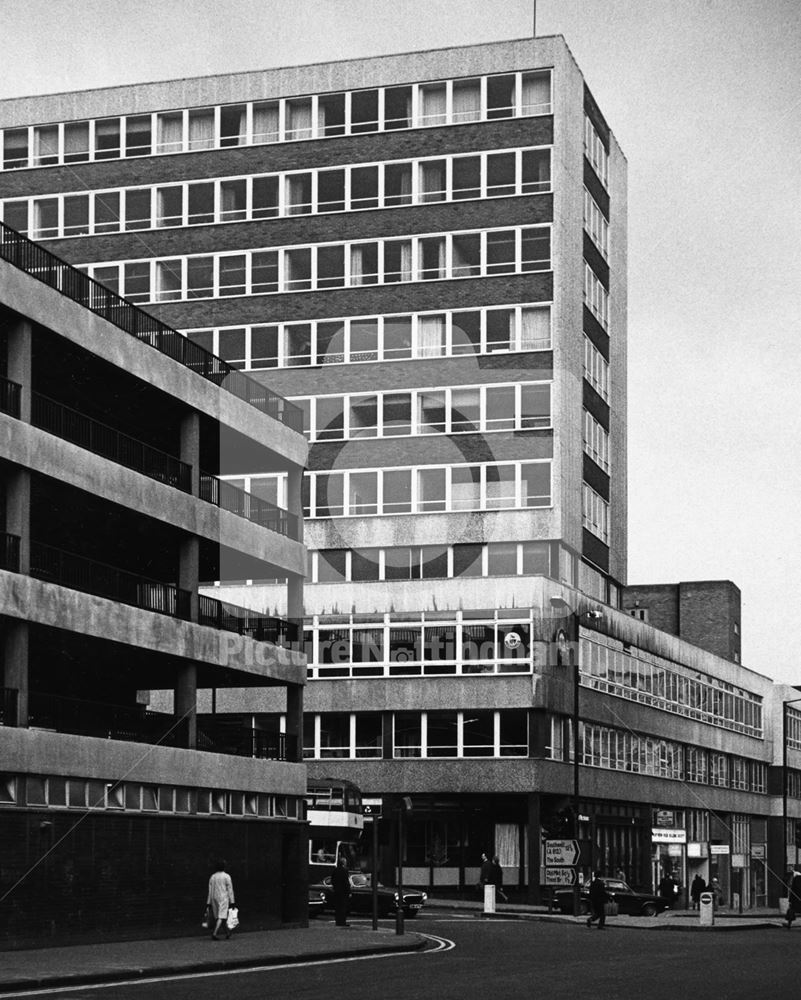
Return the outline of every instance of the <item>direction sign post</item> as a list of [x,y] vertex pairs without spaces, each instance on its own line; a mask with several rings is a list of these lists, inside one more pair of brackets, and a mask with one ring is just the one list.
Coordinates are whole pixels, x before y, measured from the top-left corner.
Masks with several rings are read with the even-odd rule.
[[578,840],[545,840],[545,867],[569,867],[578,865],[581,854],[581,846]]
[[575,868],[569,867],[545,867],[545,885],[554,886],[574,886],[577,882],[577,873]]

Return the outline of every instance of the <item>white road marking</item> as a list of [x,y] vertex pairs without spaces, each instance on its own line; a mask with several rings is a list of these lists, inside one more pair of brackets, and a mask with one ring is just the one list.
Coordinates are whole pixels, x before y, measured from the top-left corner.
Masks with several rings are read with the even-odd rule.
[[1,993],[2,1000],[18,997],[29,997],[75,993],[81,991],[95,991],[127,986],[148,985],[217,977],[269,972],[290,969],[399,957],[437,954],[452,950],[456,946],[454,941],[435,935],[415,932],[421,937],[434,943],[435,947],[419,952],[393,952],[381,954],[350,956],[340,958],[316,960],[203,972],[186,973],[154,977],[147,977],[109,982],[37,989]]

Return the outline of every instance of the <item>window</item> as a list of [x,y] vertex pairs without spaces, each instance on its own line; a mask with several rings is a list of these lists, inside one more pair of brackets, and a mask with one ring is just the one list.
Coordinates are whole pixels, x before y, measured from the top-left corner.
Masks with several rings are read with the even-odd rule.
[[516,158],[514,153],[487,154],[487,195],[496,197],[516,194]]
[[286,189],[285,202],[287,215],[309,214],[312,210],[311,195],[311,173],[291,174],[286,179]]
[[220,208],[219,217],[221,222],[245,220],[246,216],[247,192],[245,180],[222,181],[220,188]]
[[345,207],[345,172],[343,168],[333,170],[323,170],[318,173],[318,196],[317,211],[322,213],[343,211]]
[[550,231],[546,228],[525,228],[522,232],[522,240],[521,269],[525,272],[537,271],[550,269]]
[[491,120],[512,117],[515,112],[515,78],[513,74],[503,76],[492,76],[487,79],[487,118]]
[[417,425],[418,433],[422,434],[439,433],[444,433],[446,429],[446,406],[445,401],[446,395],[443,389],[418,393],[418,406]]
[[210,297],[214,290],[214,262],[212,257],[198,257],[187,259],[187,298],[203,298]]
[[412,88],[407,86],[386,89],[384,93],[384,126],[385,130],[403,129],[411,127],[412,107]]
[[64,163],[84,162],[88,161],[90,156],[89,127],[89,121],[69,122],[64,124]]
[[514,230],[490,232],[486,234],[487,252],[486,272],[488,275],[502,273],[512,273],[515,268],[516,253],[515,248],[515,239],[516,235]]
[[209,149],[215,146],[215,115],[213,107],[203,109],[190,109],[188,113],[188,149],[193,150]]
[[452,243],[452,277],[461,277],[478,276],[481,272],[481,234],[475,233],[473,234],[458,234],[453,236]]
[[527,507],[540,507],[551,506],[551,467],[550,462],[541,462],[539,463],[523,463],[521,470],[522,478],[522,506]]
[[119,231],[121,224],[120,195],[116,192],[105,192],[94,196],[94,230],[96,234]]
[[461,122],[478,121],[481,117],[481,79],[469,79],[467,80],[456,80],[453,84],[453,106],[452,121],[456,123]]
[[608,153],[605,146],[588,116],[585,116],[585,129],[584,144],[585,154],[601,182],[606,185],[607,181],[608,161]]
[[542,150],[524,150],[522,156],[522,194],[531,194],[551,190],[550,150],[544,149]]
[[440,160],[422,161],[419,167],[419,181],[420,199],[423,203],[444,201],[447,195],[446,184],[446,160]]
[[609,454],[609,434],[586,409],[585,411],[583,425],[583,442],[585,451],[605,472],[609,472],[610,467]]
[[551,113],[551,84],[549,71],[541,71],[522,74],[521,115],[534,115]]
[[34,201],[33,206],[34,225],[33,226],[33,239],[45,239],[57,236],[59,231],[58,212],[58,198],[41,198]]
[[124,227],[126,231],[139,230],[149,228],[151,223],[151,189],[128,189],[125,195],[125,223]]
[[156,136],[156,152],[161,154],[181,152],[183,148],[183,135],[184,129],[183,122],[184,116],[182,111],[161,113],[157,115]]
[[607,545],[609,541],[609,504],[585,483],[583,487],[583,525]]
[[99,160],[120,158],[120,118],[110,118],[95,121],[95,159]]
[[351,184],[351,198],[350,205],[352,209],[374,208],[378,207],[378,166],[360,167],[352,168],[350,172]]
[[382,430],[385,437],[410,435],[412,431],[411,398],[411,393],[407,392],[385,393],[383,399],[383,419]]
[[424,126],[441,125],[446,123],[446,96],[447,90],[446,83],[421,85],[419,89],[420,111],[420,119],[419,124]]
[[252,135],[254,144],[270,143],[279,141],[279,101],[268,101],[266,102],[257,102],[253,104],[253,110]]
[[252,180],[252,219],[260,219],[278,216],[279,211],[278,188],[278,176],[271,177],[257,177]]
[[388,207],[411,204],[412,200],[412,163],[388,163],[385,167],[384,194],[384,205]]
[[318,102],[318,133],[324,136],[345,135],[345,93],[321,95]]
[[452,173],[452,195],[455,200],[478,198],[481,194],[481,158],[477,156],[470,156],[466,157],[458,157],[453,160]]
[[152,135],[151,116],[147,114],[127,117],[125,126],[126,142],[125,156],[130,157],[150,155],[152,150]]
[[373,132],[378,129],[378,90],[373,90],[352,92],[351,97],[351,132],[355,134]]
[[221,256],[219,262],[219,296],[245,295],[246,287],[246,269],[247,259],[245,254]]
[[589,338],[585,334],[584,343],[584,376],[604,401],[609,401],[609,367],[608,363]]
[[3,220],[5,224],[23,234],[28,233],[28,203],[25,199],[16,201],[5,201],[3,204]]
[[486,509],[499,509],[517,507],[516,468],[512,463],[490,465],[486,467]]
[[207,224],[215,222],[214,193],[214,183],[203,182],[205,183],[193,183],[188,186],[188,222],[191,225]]
[[441,468],[425,468],[417,471],[418,500],[417,505],[418,511],[423,512],[444,511],[446,507],[446,470]]
[[453,389],[451,393],[450,423],[452,432],[469,431],[478,431],[480,427],[480,390],[477,388]]
[[515,386],[488,386],[486,390],[486,430],[509,430],[515,428],[516,394]]
[[220,146],[225,147],[245,145],[247,137],[247,105],[230,105],[220,107]]
[[551,422],[550,409],[550,385],[546,384],[521,385],[521,399],[520,426],[524,429],[549,427]]
[[36,126],[33,130],[33,166],[39,166],[53,165],[59,163],[59,129],[57,125],[49,125],[47,126]]
[[183,219],[183,188],[179,185],[156,188],[157,208],[157,214],[156,225],[161,227],[181,226]]
[[584,226],[596,246],[605,258],[608,257],[608,223],[604,215],[588,190],[584,188]]
[[608,329],[609,323],[609,296],[606,289],[589,264],[585,262],[584,301],[586,305],[604,329]]

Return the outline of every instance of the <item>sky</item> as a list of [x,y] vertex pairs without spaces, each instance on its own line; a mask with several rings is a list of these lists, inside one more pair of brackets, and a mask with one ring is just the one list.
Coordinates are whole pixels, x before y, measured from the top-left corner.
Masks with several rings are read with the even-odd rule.
[[[801,488],[801,352],[799,345],[801,186],[801,2],[786,0],[538,0],[537,35],[563,34],[629,162],[629,583],[730,578],[743,592],[743,664],[777,680],[801,684],[801,652],[792,641],[795,601],[801,617],[801,545],[799,539]],[[532,0],[212,0],[0,0],[4,50],[0,98],[367,56],[531,36]]]

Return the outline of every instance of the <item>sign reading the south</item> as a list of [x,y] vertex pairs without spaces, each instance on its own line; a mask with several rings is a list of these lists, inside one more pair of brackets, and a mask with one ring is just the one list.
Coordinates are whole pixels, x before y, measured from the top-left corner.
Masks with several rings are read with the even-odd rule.
[[578,863],[580,855],[580,846],[578,840],[545,840],[545,866],[574,866]]
[[550,868],[546,867],[544,871],[545,873],[545,880],[543,884],[554,886],[574,886],[577,882],[577,876],[576,869],[571,867],[554,867]]

